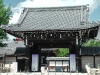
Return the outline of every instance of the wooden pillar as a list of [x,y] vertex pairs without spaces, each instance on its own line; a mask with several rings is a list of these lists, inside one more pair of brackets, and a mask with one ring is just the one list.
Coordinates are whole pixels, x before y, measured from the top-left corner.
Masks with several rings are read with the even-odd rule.
[[70,45],[70,46],[69,50],[70,49],[69,53],[71,54],[75,54],[76,53],[76,49],[75,45]]
[[39,61],[38,66],[39,64],[38,69],[39,73],[41,70],[41,45],[38,45],[38,51],[39,57]]
[[16,62],[18,62],[18,59],[17,61],[18,57],[19,56],[15,55],[16,59]]
[[93,56],[93,61],[94,67],[95,69],[95,53]]
[[3,66],[5,66],[6,58],[6,54],[4,54],[3,57]]
[[41,45],[37,43],[34,43],[32,47],[30,47],[30,71],[32,71],[31,67],[32,69],[32,63],[31,65],[32,61],[32,54],[38,54],[38,72],[41,71]]
[[81,45],[81,41],[82,43],[81,39],[82,37],[81,32],[80,30],[79,34],[80,35],[76,34],[76,56],[77,68],[78,71],[81,72],[81,67],[82,69],[81,64],[82,66],[81,61],[80,51]]
[[29,67],[30,57],[30,52],[29,47],[29,43],[28,43],[27,47],[28,53],[27,59],[28,57],[27,62],[28,65],[27,66],[27,71],[30,71]]
[[76,47],[76,56],[77,68],[80,73],[81,70],[81,61],[80,50],[80,46],[78,44]]
[[28,71],[30,71],[29,66],[30,58],[30,54],[29,45],[29,41],[27,37],[26,40],[26,55],[27,59],[26,57],[27,62],[24,63],[26,63],[25,68],[26,66],[26,71],[30,72]]

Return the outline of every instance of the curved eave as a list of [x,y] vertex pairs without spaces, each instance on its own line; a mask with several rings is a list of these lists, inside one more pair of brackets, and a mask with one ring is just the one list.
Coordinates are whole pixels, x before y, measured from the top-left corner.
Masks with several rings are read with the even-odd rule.
[[[11,26],[3,26],[3,27],[1,27],[4,31],[11,31],[11,32],[26,32],[26,31],[48,31],[48,30],[55,31],[56,30],[56,31],[58,30],[58,31],[76,31],[76,30],[84,30],[84,29],[90,29],[95,27],[99,27],[100,25],[100,24],[95,22],[95,23],[89,23],[89,24],[87,24],[87,26],[86,25],[85,26],[84,25],[78,28],[73,27],[73,28],[61,28],[61,29],[56,29],[54,28],[54,29],[39,29],[37,28],[37,29],[33,29],[33,30],[31,30],[27,28],[27,30],[22,29],[22,27],[18,25],[19,24],[11,25]],[[91,24],[90,26],[89,24]],[[89,26],[88,25],[89,25]]]

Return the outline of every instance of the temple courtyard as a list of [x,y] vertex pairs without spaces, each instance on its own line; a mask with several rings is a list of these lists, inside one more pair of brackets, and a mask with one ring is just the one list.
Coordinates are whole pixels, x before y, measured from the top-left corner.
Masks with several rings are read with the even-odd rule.
[[87,75],[87,73],[71,73],[63,72],[65,73],[61,72],[58,72],[54,73],[56,72],[51,72],[43,74],[40,72],[25,72],[27,73],[23,72],[20,72],[16,73],[0,73],[0,75]]

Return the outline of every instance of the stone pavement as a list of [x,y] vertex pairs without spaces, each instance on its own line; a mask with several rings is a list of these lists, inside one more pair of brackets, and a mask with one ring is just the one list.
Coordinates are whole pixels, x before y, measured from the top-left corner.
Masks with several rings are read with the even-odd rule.
[[44,74],[43,74],[40,72],[29,72],[25,73],[23,72],[19,72],[17,73],[0,73],[0,75],[87,75],[87,73],[71,73],[63,72],[65,73],[60,72],[56,72],[55,74],[55,72],[51,72]]

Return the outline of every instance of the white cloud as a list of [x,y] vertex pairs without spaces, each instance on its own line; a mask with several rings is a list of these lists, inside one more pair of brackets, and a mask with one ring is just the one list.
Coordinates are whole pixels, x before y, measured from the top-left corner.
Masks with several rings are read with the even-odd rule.
[[2,43],[5,43],[12,42],[14,38],[17,38],[9,34],[6,35],[10,38],[6,39],[1,40],[4,42]]
[[20,2],[17,6],[12,8],[12,12],[14,13],[12,18],[9,23],[11,24],[12,23],[17,23],[18,20],[21,12],[24,6],[25,7],[48,7],[61,6],[67,6],[80,5],[84,5],[89,4],[90,12],[93,12],[98,6],[100,2],[100,0],[25,0],[24,2]]

